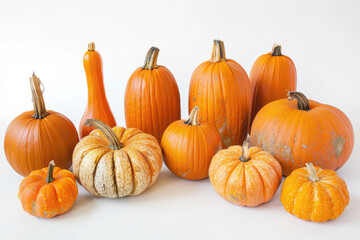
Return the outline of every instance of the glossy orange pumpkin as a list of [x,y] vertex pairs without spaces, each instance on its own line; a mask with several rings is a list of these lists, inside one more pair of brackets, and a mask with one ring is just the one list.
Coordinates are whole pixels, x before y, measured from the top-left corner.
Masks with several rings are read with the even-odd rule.
[[281,167],[277,160],[269,153],[261,150],[258,146],[248,148],[248,142],[244,142],[243,146],[232,146],[227,149],[219,151],[213,158],[210,165],[209,173],[209,177],[212,185],[218,194],[223,198],[228,201],[241,206],[246,206],[253,207],[269,201],[275,194],[278,188],[282,178],[281,171]]
[[275,44],[271,53],[265,54],[259,57],[255,62],[251,70],[250,77],[252,93],[252,121],[259,110],[268,103],[279,99],[286,98],[288,91],[296,91],[297,75],[295,66],[292,60],[288,57],[282,54],[280,45]]
[[175,121],[180,119],[180,96],[178,87],[174,77],[170,71],[170,70],[163,66],[157,65],[157,60],[159,52],[159,48],[151,47],[146,56],[144,66],[135,70],[128,81],[125,93],[125,114],[126,126],[129,128],[137,128],[156,137],[156,138],[160,144],[162,135],[168,125]]
[[281,201],[287,211],[301,219],[314,221],[317,222],[322,222],[336,218],[340,216],[349,202],[349,195],[345,181],[338,176],[335,171],[322,169],[318,167],[314,167],[312,163],[306,163],[306,167],[294,170],[284,181],[281,194]]
[[77,185],[74,176],[70,171],[55,167],[54,161],[51,161],[48,167],[31,172],[20,184],[18,196],[25,211],[34,216],[45,218],[50,218],[64,213],[70,210],[76,200],[78,192]]
[[79,182],[93,196],[112,198],[124,197],[130,195],[137,195],[143,192],[154,183],[158,176],[162,165],[162,154],[161,149],[156,139],[152,135],[144,133],[141,130],[133,128],[126,129],[118,126],[111,128],[103,122],[98,120],[88,119],[85,124],[99,129],[94,130],[87,136],[80,140],[75,149],[73,155],[73,168],[75,177]]
[[86,75],[88,88],[88,99],[86,109],[81,119],[79,128],[80,138],[87,136],[95,128],[91,128],[84,125],[84,122],[88,119],[97,119],[102,121],[112,127],[116,126],[116,122],[109,105],[106,97],[103,78],[103,67],[101,55],[95,49],[95,43],[89,43],[88,50],[84,55],[83,59],[83,63]]
[[199,180],[208,177],[208,171],[211,160],[215,153],[221,149],[222,149],[222,140],[215,126],[208,123],[199,121],[199,108],[195,107],[192,111],[188,120],[179,120],[172,123],[165,131],[162,138],[161,145],[164,155],[164,160],[166,165],[173,173],[182,178],[192,180]]
[[251,99],[251,91],[249,79],[244,69],[236,62],[230,59],[226,59],[224,45],[222,41],[218,40],[214,40],[214,44],[211,59],[199,65],[194,72],[191,78],[189,93],[189,112],[196,106],[203,110],[200,113],[200,121],[206,121],[216,126],[222,138],[224,146],[228,146],[242,143],[246,138],[249,126]]
[[[253,122],[251,132],[251,144],[259,146],[266,151],[272,153],[282,166],[283,171],[283,175],[288,175],[294,170],[310,162],[325,169],[330,169],[335,170],[343,166],[350,156],[354,145],[354,135],[352,126],[350,121],[343,112],[332,106],[309,100],[302,93],[296,92],[289,92],[289,99],[281,99],[268,104],[260,110]],[[296,101],[292,101],[295,97]]]
[[14,170],[21,175],[26,176],[32,171],[48,166],[50,160],[55,160],[60,168],[69,169],[71,165],[71,158],[73,150],[79,140],[77,131],[74,125],[68,118],[61,114],[54,111],[46,110],[42,92],[40,88],[41,82],[34,73],[30,80],[34,107],[34,111],[28,111],[23,113],[14,119],[9,125],[5,134],[4,147],[5,153],[8,161]]

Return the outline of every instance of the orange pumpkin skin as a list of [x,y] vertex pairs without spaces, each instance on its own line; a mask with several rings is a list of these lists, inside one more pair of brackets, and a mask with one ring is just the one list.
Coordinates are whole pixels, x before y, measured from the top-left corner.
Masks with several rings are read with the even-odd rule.
[[86,109],[84,113],[80,122],[79,133],[81,138],[87,136],[91,131],[95,129],[90,127],[84,126],[84,122],[88,119],[97,119],[102,121],[112,127],[116,126],[116,122],[109,105],[106,95],[104,86],[103,73],[103,69],[102,58],[98,51],[95,50],[95,43],[90,43],[88,47],[88,51],[84,54],[83,59],[83,63],[86,75],[88,88],[88,99]]
[[[189,121],[181,120],[173,122],[165,131],[162,138],[161,145],[163,151],[165,164],[173,173],[182,178],[190,180],[200,180],[208,177],[208,171],[211,160],[215,153],[222,149],[222,139],[215,126],[212,125],[206,122],[200,122],[190,117]],[[199,110],[195,108],[193,109],[198,112]]]
[[243,151],[244,147],[238,146],[232,146],[227,149],[219,151],[212,159],[209,170],[209,177],[212,185],[218,194],[223,198],[228,201],[241,206],[255,207],[272,199],[276,192],[281,182],[282,177],[280,164],[277,161],[270,153],[263,151],[259,147],[255,146],[248,149],[247,157],[244,158]]
[[287,91],[296,91],[297,75],[295,65],[291,59],[281,53],[281,46],[275,44],[272,52],[261,56],[256,60],[252,67],[250,74],[250,78],[252,90],[252,96],[253,98],[252,103],[251,120],[253,120],[258,111],[268,103],[280,99],[287,98]]
[[310,110],[300,110],[297,101],[293,101],[286,99],[282,99],[270,103],[260,110],[253,122],[251,130],[251,144],[259,146],[266,151],[270,152],[281,164],[283,171],[283,175],[287,176],[294,170],[305,165],[305,163],[311,162],[315,165],[322,167],[322,168],[335,170],[343,166],[350,156],[354,145],[354,138],[353,129],[350,121],[342,111],[332,106],[308,100]]
[[236,62],[230,59],[225,59],[225,52],[223,42],[215,39],[212,57],[210,60],[203,63],[198,66],[192,75],[189,90],[189,112],[196,106],[203,110],[200,113],[200,121],[206,121],[216,126],[223,140],[223,145],[227,147],[231,145],[242,143],[246,138],[249,126],[251,99],[251,89],[249,79],[244,69]]
[[315,222],[322,222],[336,218],[340,216],[349,202],[349,195],[345,181],[338,176],[333,170],[326,170],[315,166],[314,169],[319,179],[313,182],[310,178],[310,174],[306,167],[294,170],[284,181],[281,193],[281,201],[287,211],[301,219],[314,221]]
[[175,79],[170,70],[163,66],[156,65],[156,62],[159,51],[159,49],[152,47],[149,51],[145,60],[145,65],[135,70],[128,81],[125,93],[125,118],[127,128],[136,128],[141,130],[154,136],[160,144],[162,135],[168,125],[181,118],[180,95],[179,90]]
[[47,183],[46,178],[47,180],[48,167],[38,170],[36,170],[30,173],[20,184],[18,196],[25,211],[34,216],[45,218],[50,218],[64,213],[70,210],[76,200],[78,193],[77,185],[74,176],[70,171],[55,167],[53,173],[54,181]]

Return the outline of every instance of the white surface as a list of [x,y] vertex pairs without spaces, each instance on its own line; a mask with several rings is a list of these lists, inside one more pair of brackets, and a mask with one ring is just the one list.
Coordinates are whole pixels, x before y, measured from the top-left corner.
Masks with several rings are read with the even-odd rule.
[[119,125],[124,126],[123,105],[124,90],[129,76],[137,67],[141,66],[148,48],[153,45],[160,48],[159,64],[167,66],[176,78],[181,92],[182,118],[186,118],[189,79],[196,66],[210,57],[213,39],[222,39],[225,43],[227,57],[238,61],[248,73],[257,57],[271,50],[274,42],[283,44],[283,53],[294,59],[298,74],[298,89],[312,99],[335,106],[344,111],[353,123],[355,134],[355,139],[359,139],[360,117],[359,105],[360,99],[360,68],[359,1],[250,1],[155,1],[12,1],[0,0],[0,142],[0,239],[55,239],[60,238],[65,239],[106,237],[126,239],[136,238],[169,239],[267,238],[316,239],[357,239],[360,223],[360,182],[359,167],[360,149],[357,142],[349,162],[337,173],[347,181],[351,200],[345,212],[336,220],[320,224],[300,220],[286,212],[280,202],[280,188],[271,202],[255,208],[240,207],[227,202],[217,195],[208,180],[196,182],[183,180],[175,176],[164,167],[156,183],[142,195],[113,200],[93,198],[79,185],[79,196],[72,210],[67,214],[48,220],[39,219],[24,213],[17,197],[18,187],[22,178],[12,170],[6,160],[2,147],[6,127],[13,118],[32,107],[28,78],[34,70],[46,87],[45,95],[46,107],[67,115],[77,127],[85,108],[87,95],[85,75],[82,64],[82,57],[86,50],[88,42],[95,41],[97,49],[103,56],[105,83],[109,102]]

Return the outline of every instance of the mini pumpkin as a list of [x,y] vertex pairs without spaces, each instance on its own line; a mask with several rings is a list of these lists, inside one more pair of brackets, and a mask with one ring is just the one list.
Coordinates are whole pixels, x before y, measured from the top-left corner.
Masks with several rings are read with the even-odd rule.
[[49,218],[68,212],[73,205],[78,195],[78,190],[74,175],[70,171],[56,167],[54,161],[51,161],[48,167],[38,170],[32,171],[20,184],[18,196],[25,211],[34,216],[45,218]]
[[218,132],[216,127],[206,122],[199,122],[199,108],[195,107],[192,111],[188,120],[179,120],[172,123],[165,131],[162,138],[161,145],[164,155],[164,160],[167,167],[176,175],[185,179],[194,180],[199,180],[208,177],[208,171],[211,160],[215,153],[221,149],[222,149],[222,140],[220,135]]
[[294,170],[300,167],[304,167],[306,162],[310,162],[325,169],[330,169],[335,170],[343,166],[350,156],[354,145],[354,135],[352,125],[350,121],[342,111],[332,106],[320,103],[307,99],[305,95],[299,92],[289,92],[289,99],[283,99],[272,102],[263,107],[256,116],[253,122],[251,130],[251,144],[256,145],[269,152],[280,162],[283,171],[283,175],[287,176]]
[[281,196],[281,201],[287,211],[301,219],[314,221],[315,222],[322,222],[336,218],[340,216],[349,202],[349,195],[345,181],[338,176],[333,170],[326,170],[319,167],[314,167],[312,163],[306,163],[306,167],[294,170],[285,180],[282,187]]
[[155,137],[145,133],[138,129],[132,128],[126,129],[118,126],[111,128],[106,124],[99,120],[89,119],[84,122],[86,126],[98,128],[82,139],[75,148],[73,155],[73,168],[75,177],[84,188],[94,196],[111,198],[124,197],[128,195],[138,195],[154,183],[158,176],[162,165],[162,154],[161,149]]
[[227,149],[219,151],[212,159],[209,170],[209,177],[212,185],[218,194],[223,198],[228,201],[241,206],[255,207],[272,199],[278,188],[282,178],[281,167],[277,160],[269,153],[263,150],[259,146],[249,147],[249,142],[244,142],[243,146],[232,146]]

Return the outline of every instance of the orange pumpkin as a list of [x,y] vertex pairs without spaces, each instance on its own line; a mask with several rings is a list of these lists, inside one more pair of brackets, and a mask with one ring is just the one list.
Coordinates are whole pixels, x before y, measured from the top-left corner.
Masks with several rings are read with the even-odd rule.
[[137,195],[141,193],[154,183],[158,176],[162,165],[162,154],[161,149],[155,137],[145,133],[138,129],[132,128],[126,129],[118,126],[111,128],[103,122],[98,120],[89,119],[84,123],[85,125],[98,128],[82,139],[75,148],[73,155],[73,168],[75,177],[84,188],[91,194],[95,196],[111,198],[124,197],[130,195]]
[[199,180],[208,177],[208,171],[211,160],[215,153],[221,149],[222,149],[222,140],[215,126],[208,123],[199,121],[199,108],[195,107],[192,111],[188,120],[179,120],[172,123],[165,131],[162,138],[161,145],[164,155],[164,160],[167,167],[176,175],[185,179],[194,180]]
[[[305,165],[305,163],[310,162],[323,168],[335,170],[343,166],[350,156],[354,145],[354,135],[352,126],[350,121],[343,112],[332,106],[309,100],[302,93],[296,92],[289,92],[289,99],[281,99],[268,104],[260,110],[253,122],[251,132],[251,144],[259,146],[266,151],[270,152],[282,164],[283,175],[287,176],[294,170]],[[298,101],[291,101],[295,98]]]
[[249,143],[245,142],[242,146],[232,146],[227,149],[219,151],[213,158],[210,165],[209,173],[209,177],[212,185],[218,194],[223,198],[228,201],[241,206],[246,206],[253,207],[269,201],[275,194],[278,188],[282,178],[280,165],[274,157],[269,153],[256,146],[249,148]]
[[287,91],[296,91],[296,85],[297,77],[295,65],[291,59],[281,53],[281,45],[274,44],[272,52],[261,56],[256,60],[251,70],[250,77],[252,92],[252,121],[259,110],[268,103],[280,99],[287,97]]
[[73,205],[78,195],[77,185],[73,175],[70,171],[55,167],[54,161],[51,161],[48,167],[38,170],[32,171],[20,184],[18,196],[25,211],[34,216],[45,218],[49,218],[68,212]]
[[88,88],[88,99],[86,109],[84,113],[80,122],[79,133],[80,131],[80,138],[87,136],[91,131],[96,129],[85,126],[84,123],[87,119],[99,119],[107,124],[112,127],[116,126],[116,122],[109,105],[106,97],[103,78],[103,67],[101,55],[95,49],[95,43],[88,43],[88,51],[84,55],[83,59],[83,63],[86,75]]
[[244,69],[236,62],[230,59],[226,59],[225,54],[225,50],[223,42],[219,40],[214,40],[214,44],[211,58],[198,66],[194,72],[191,78],[189,93],[189,112],[196,106],[203,110],[200,113],[200,121],[206,121],[216,126],[222,138],[225,147],[239,143],[245,140],[248,131],[249,125],[251,98],[251,91],[249,79]]
[[180,96],[178,87],[174,77],[170,71],[170,70],[163,66],[157,65],[157,59],[160,50],[153,46],[147,53],[144,66],[135,70],[128,81],[125,93],[125,114],[126,126],[129,128],[137,128],[156,137],[156,138],[160,144],[162,135],[168,125],[175,121],[180,119]]
[[46,167],[53,158],[56,161],[59,167],[66,169],[70,168],[72,152],[79,139],[78,134],[74,125],[68,118],[61,114],[54,111],[46,110],[42,92],[40,87],[41,83],[40,79],[34,74],[30,79],[34,111],[26,111],[14,119],[9,125],[5,134],[4,147],[5,153],[8,161],[14,170],[21,175],[26,176],[32,171]]
[[336,218],[340,216],[349,202],[349,195],[345,181],[338,176],[335,171],[322,169],[319,167],[314,167],[312,163],[306,163],[306,167],[294,170],[284,181],[281,193],[281,201],[287,211],[301,219],[314,221],[315,222],[322,222]]

